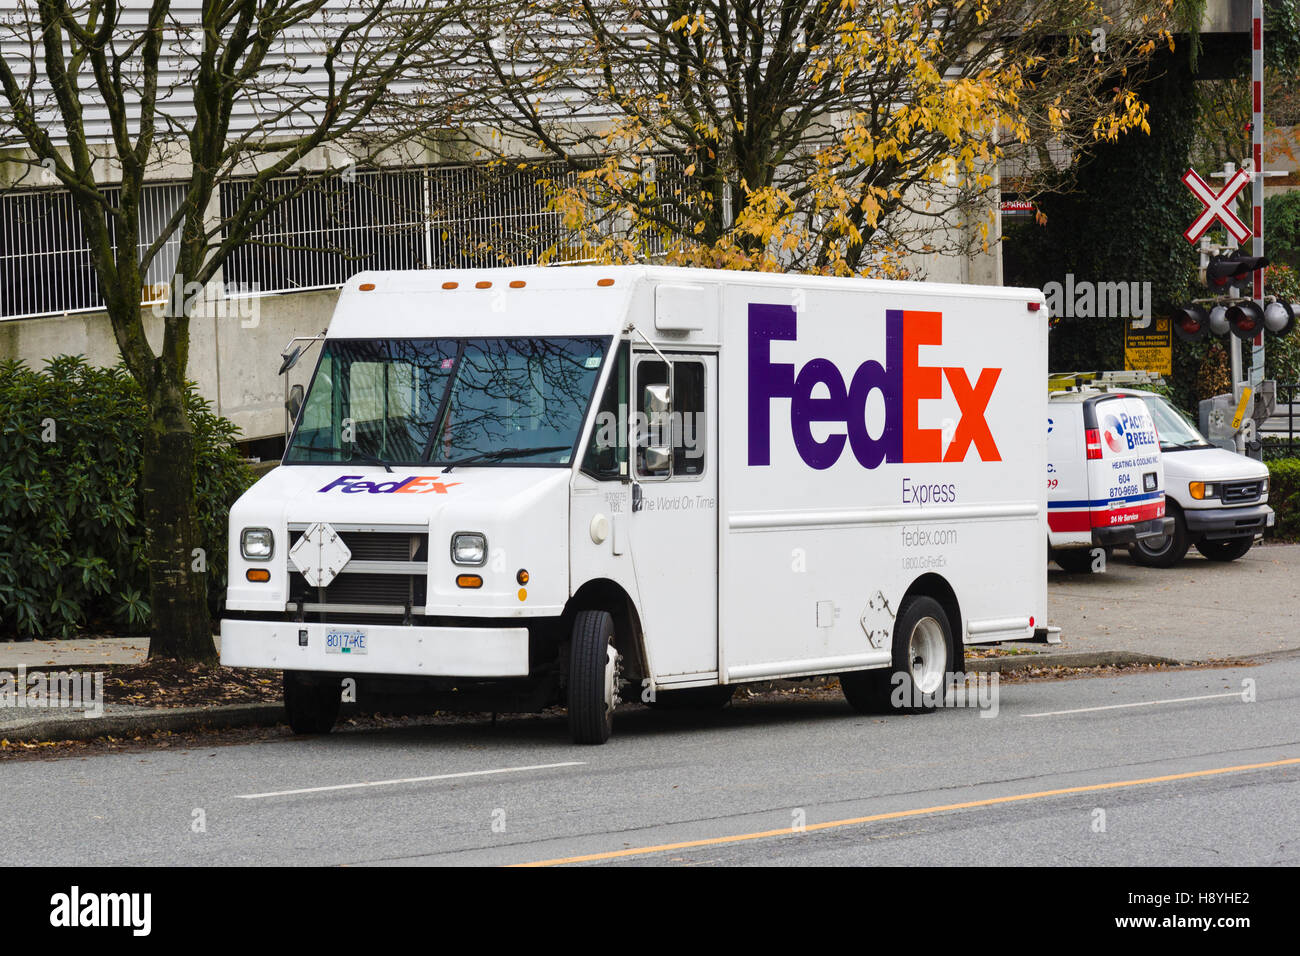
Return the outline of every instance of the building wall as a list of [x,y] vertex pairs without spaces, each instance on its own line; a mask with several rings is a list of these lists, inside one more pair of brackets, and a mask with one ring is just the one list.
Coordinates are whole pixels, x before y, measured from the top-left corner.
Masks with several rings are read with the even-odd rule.
[[[236,423],[246,440],[283,435],[285,426],[284,402],[285,378],[277,375],[281,351],[292,336],[316,334],[327,326],[338,293],[332,290],[266,296],[227,303],[213,303],[191,322],[190,377],[198,383],[201,395],[214,403],[214,410]],[[109,366],[121,360],[106,314],[98,312],[0,322],[0,359],[20,359],[37,368],[50,358],[62,354],[81,354],[94,365]],[[317,356],[313,349],[289,374],[289,384],[307,383]],[[146,328],[152,348],[159,349],[162,336],[162,320],[146,310]]]

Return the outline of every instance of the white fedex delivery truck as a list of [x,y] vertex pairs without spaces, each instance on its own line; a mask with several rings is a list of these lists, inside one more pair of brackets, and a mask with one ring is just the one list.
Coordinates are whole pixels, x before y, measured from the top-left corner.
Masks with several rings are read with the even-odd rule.
[[739,683],[838,673],[848,702],[859,711],[933,705],[969,643],[1028,638],[1045,629],[1046,311],[1039,291],[648,267],[567,267],[359,274],[343,288],[282,463],[238,500],[230,515],[230,585],[221,630],[223,664],[284,670],[288,717],[296,732],[328,732],[339,712],[340,684],[421,693],[447,707],[524,711],[564,702],[575,742],[605,742],[619,697],[662,705],[720,705]]

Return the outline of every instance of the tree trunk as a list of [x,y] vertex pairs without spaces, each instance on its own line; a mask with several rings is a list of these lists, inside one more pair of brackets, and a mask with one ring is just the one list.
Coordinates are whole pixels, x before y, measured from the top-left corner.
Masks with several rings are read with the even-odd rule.
[[159,382],[149,397],[152,425],[146,435],[142,466],[147,558],[150,581],[151,635],[149,659],[167,658],[185,662],[216,663],[207,599],[207,546],[199,539],[195,493],[195,438],[185,407],[183,390],[173,383]]

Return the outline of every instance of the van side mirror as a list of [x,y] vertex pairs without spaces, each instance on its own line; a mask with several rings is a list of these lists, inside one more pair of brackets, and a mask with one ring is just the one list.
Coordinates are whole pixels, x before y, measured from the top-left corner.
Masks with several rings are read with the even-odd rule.
[[290,390],[288,398],[285,403],[285,407],[289,414],[292,421],[296,422],[304,402],[305,391],[303,384],[294,384]]

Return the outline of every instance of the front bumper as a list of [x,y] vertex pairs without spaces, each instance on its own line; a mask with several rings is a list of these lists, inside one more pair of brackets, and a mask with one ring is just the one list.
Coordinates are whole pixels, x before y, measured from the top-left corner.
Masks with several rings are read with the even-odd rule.
[[1196,509],[1189,508],[1184,510],[1184,519],[1189,533],[1209,539],[1218,539],[1258,534],[1274,524],[1274,511],[1268,504],[1247,507]]
[[[529,674],[529,641],[527,628],[430,627],[307,623],[222,619],[220,661],[225,666],[372,674],[461,677],[521,677]],[[337,635],[351,635],[364,634],[364,641],[350,640],[351,649],[344,654]]]
[[1171,516],[1136,523],[1106,527],[1097,527],[1092,529],[1092,538],[1095,546],[1109,547],[1133,544],[1138,541],[1174,533],[1174,520]]

